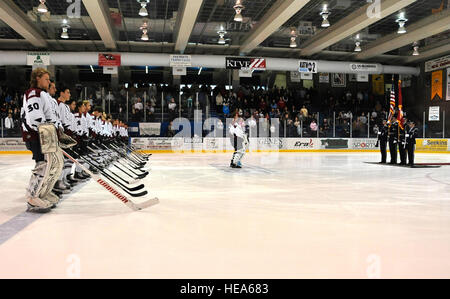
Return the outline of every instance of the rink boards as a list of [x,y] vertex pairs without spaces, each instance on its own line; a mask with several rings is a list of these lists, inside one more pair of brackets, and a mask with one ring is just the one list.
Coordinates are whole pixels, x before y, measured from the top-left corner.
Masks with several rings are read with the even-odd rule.
[[[252,152],[333,152],[337,151],[366,152],[375,152],[380,150],[376,147],[377,139],[373,138],[271,138],[250,138],[249,150]],[[137,148],[147,152],[202,152],[209,153],[234,151],[230,138],[131,138],[130,142]],[[417,139],[416,152],[431,153],[450,153],[450,144],[448,139]]]
[[[380,149],[376,147],[377,139],[373,138],[265,138],[250,138],[249,150],[252,152],[344,152],[348,151],[353,152],[376,152]],[[206,153],[223,152],[229,152],[234,151],[229,138],[169,138],[163,137],[161,138],[130,138],[130,143],[137,148],[146,152],[172,153],[204,152]],[[450,153],[450,144],[449,139],[417,139],[416,152],[421,153]],[[0,140],[0,154],[30,154],[21,138],[5,138]]]

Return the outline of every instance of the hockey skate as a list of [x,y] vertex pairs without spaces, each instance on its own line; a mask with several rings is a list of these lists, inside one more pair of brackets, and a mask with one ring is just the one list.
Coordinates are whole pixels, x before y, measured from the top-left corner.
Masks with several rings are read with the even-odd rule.
[[51,208],[55,208],[58,203],[59,203],[60,199],[55,193],[51,192],[49,192],[44,198],[44,199],[52,204]]
[[36,198],[30,198],[32,197],[28,198],[27,207],[28,205],[27,212],[38,213],[45,213],[50,212],[50,211],[52,207],[52,203],[44,199]]
[[71,187],[63,183],[63,181],[57,181],[57,182],[54,187],[54,191],[55,190],[60,193],[65,194],[67,194],[71,192]]

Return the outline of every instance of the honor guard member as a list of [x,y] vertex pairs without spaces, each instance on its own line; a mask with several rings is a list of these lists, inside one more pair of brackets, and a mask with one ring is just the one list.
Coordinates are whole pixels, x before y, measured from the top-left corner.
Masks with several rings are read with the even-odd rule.
[[[407,165],[407,161],[406,144],[406,128],[407,120],[408,119],[404,118],[402,120],[402,126],[399,125],[398,130],[399,128],[399,140],[398,145],[400,156],[400,165]],[[402,128],[403,126],[403,130]]]
[[398,125],[397,118],[393,115],[389,123],[391,123],[389,127],[388,134],[389,134],[388,139],[389,143],[389,147],[391,158],[390,164],[397,164],[397,154],[398,134]]
[[418,130],[415,126],[415,123],[411,120],[408,125],[408,127],[406,131],[406,145],[408,157],[408,163],[412,168],[414,165],[414,153],[415,149],[416,139],[418,136]]
[[387,153],[388,132],[387,120],[383,120],[383,124],[378,133],[378,143],[380,147],[380,150],[382,159],[380,163],[384,164],[386,163]]

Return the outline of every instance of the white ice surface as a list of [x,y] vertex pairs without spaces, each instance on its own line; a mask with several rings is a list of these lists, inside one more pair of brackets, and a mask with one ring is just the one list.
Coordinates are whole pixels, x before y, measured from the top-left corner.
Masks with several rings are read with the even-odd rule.
[[[153,155],[150,162],[151,174],[144,181],[151,195],[160,198],[160,204],[143,211],[133,212],[92,180],[65,198],[58,208],[36,220],[0,246],[0,278],[28,277],[53,278],[79,277],[84,278],[355,278],[379,277],[384,278],[450,277],[450,167],[412,169],[365,164],[366,161],[378,162],[379,154],[338,153],[334,154],[306,153],[255,154],[245,156],[242,170],[229,169],[231,154],[167,154]],[[2,156],[0,160],[0,226],[26,210],[24,193],[33,163],[30,156]],[[416,162],[450,162],[450,155],[417,154]]]

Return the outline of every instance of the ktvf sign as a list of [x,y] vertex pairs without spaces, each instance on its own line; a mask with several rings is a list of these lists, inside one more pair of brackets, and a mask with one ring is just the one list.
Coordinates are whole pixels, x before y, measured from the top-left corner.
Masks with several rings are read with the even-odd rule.
[[47,66],[50,65],[50,53],[46,52],[33,52],[27,54],[27,64],[28,66],[39,65],[43,65]]
[[240,70],[244,69],[255,70],[265,70],[266,68],[266,60],[263,58],[240,58],[226,57],[226,69],[236,69]]

